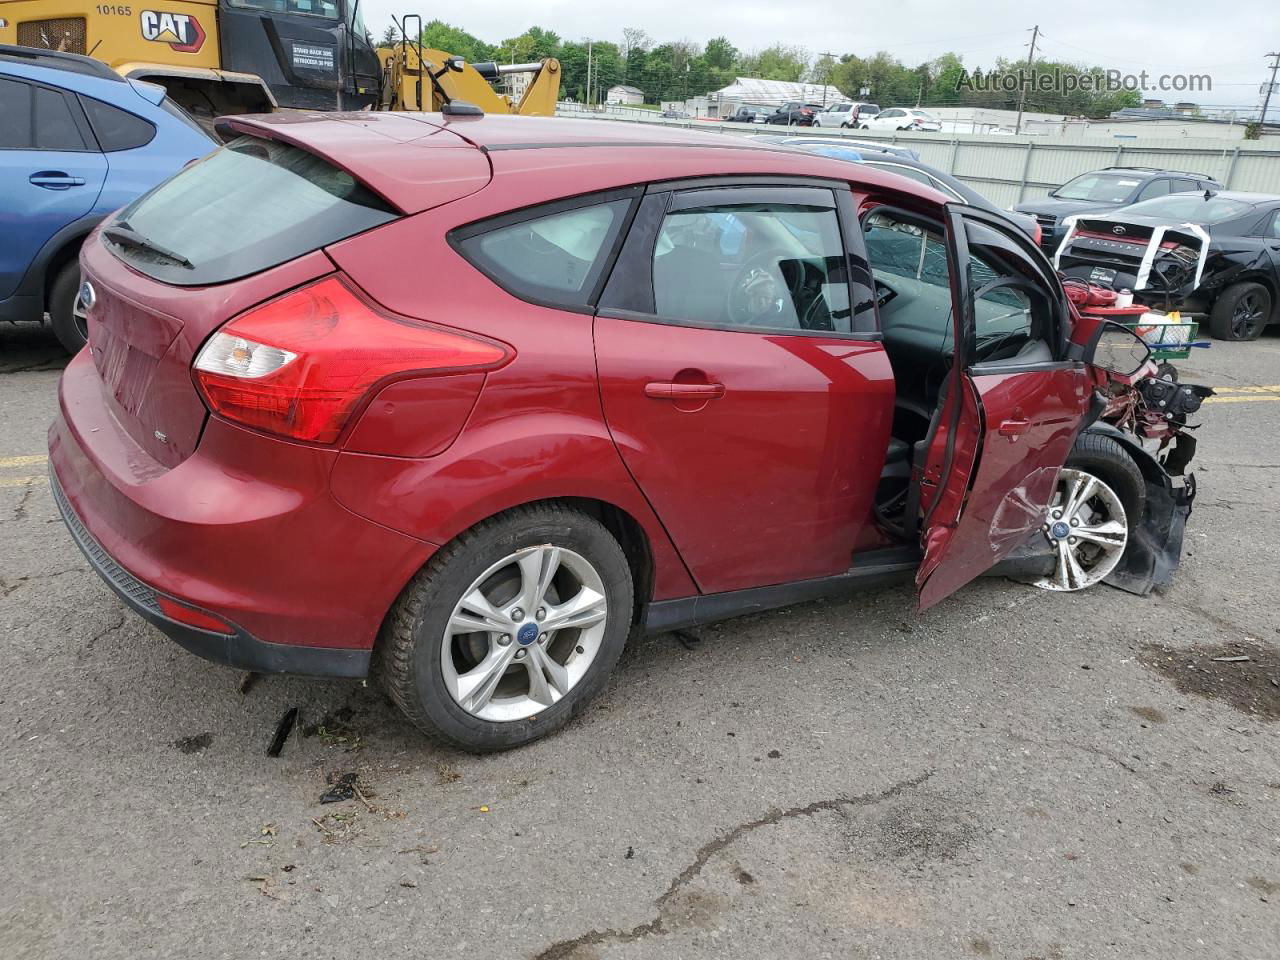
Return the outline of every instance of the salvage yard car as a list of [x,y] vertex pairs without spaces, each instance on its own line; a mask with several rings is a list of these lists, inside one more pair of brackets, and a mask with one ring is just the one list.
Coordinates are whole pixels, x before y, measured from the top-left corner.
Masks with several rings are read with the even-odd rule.
[[120,211],[81,251],[90,345],[65,369],[49,445],[54,501],[91,564],[131,607],[193,653],[244,669],[375,678],[426,735],[473,751],[515,747],[560,727],[603,687],[632,630],[664,631],[912,577],[927,608],[1003,561],[1029,553],[1055,589],[1079,589],[1150,563],[1152,547],[1178,554],[1186,508],[1158,463],[1118,428],[1093,422],[1149,363],[1145,345],[1128,330],[1076,316],[1046,258],[1013,224],[900,177],[831,159],[708,136],[562,119],[366,114],[232,116],[219,122],[228,145]]
[[1079,175],[1051,192],[1045,197],[1016,204],[1014,211],[1035,216],[1042,227],[1042,244],[1050,256],[1057,250],[1065,234],[1065,219],[1074,215],[1098,215],[1147,200],[1190,191],[1221,190],[1220,184],[1211,177],[1201,174],[1173,171],[1155,167],[1113,166]]
[[0,320],[41,322],[47,312],[55,336],[70,353],[79,350],[85,343],[84,317],[75,300],[80,285],[77,255],[84,238],[105,216],[177,171],[187,162],[211,151],[216,145],[161,87],[124,78],[100,62],[84,56],[0,44]]
[[1254,340],[1280,315],[1280,195],[1208,191],[1165,196],[1135,204],[1110,214],[1073,217],[1055,260],[1066,275],[1133,291],[1136,301],[1158,307],[1177,308],[1189,314],[1207,314],[1210,334],[1221,340]]

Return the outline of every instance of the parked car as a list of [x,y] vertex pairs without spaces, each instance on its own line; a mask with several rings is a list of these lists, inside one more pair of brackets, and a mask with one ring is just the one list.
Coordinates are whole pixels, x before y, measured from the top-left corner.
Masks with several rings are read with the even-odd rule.
[[941,120],[923,110],[908,108],[891,108],[879,112],[876,116],[860,120],[858,126],[862,129],[876,129],[902,131],[936,132],[942,129]]
[[1039,244],[1040,228],[1035,218],[1028,215],[1005,211],[968,185],[948,174],[919,161],[886,152],[845,145],[843,141],[830,138],[814,138],[762,135],[752,135],[752,141],[792,147],[816,154],[865,165],[899,175],[934,188],[958,201],[972,205],[1013,221]]
[[702,134],[553,118],[385,116],[265,114],[219,120],[227,145],[126,207],[94,233],[80,251],[91,343],[65,369],[49,445],[53,497],[89,562],[131,607],[192,652],[245,670],[375,678],[427,735],[475,751],[515,746],[557,729],[603,687],[632,630],[666,631],[902,578],[916,580],[927,608],[1019,550],[1036,544],[1055,589],[1080,589],[1110,576],[1127,552],[1181,539],[1181,523],[1146,531],[1143,501],[1166,496],[1160,465],[1113,428],[1097,423],[1078,441],[1100,383],[1150,367],[1144,344],[1119,326],[1081,324],[1044,257],[1020,230],[981,209],[940,203],[932,189],[864,166]]
[[793,126],[812,126],[816,115],[821,111],[822,107],[816,104],[794,101],[783,104],[772,114],[766,118],[766,123]]
[[874,118],[879,112],[879,105],[862,102],[840,102],[829,106],[815,115],[815,125],[824,127],[851,128],[858,126],[861,120]]
[[763,108],[746,106],[742,106],[728,119],[733,122],[750,123],[762,123],[766,122],[770,112]]
[[1148,167],[1112,166],[1080,175],[1049,193],[1047,197],[1017,204],[1013,210],[1035,216],[1042,226],[1042,244],[1052,255],[1066,234],[1062,222],[1066,217],[1076,214],[1101,214],[1140,202],[1174,193],[1223,189],[1216,180],[1205,175]]
[[76,55],[0,44],[0,320],[41,322],[47,312],[54,332],[69,352],[77,352],[85,343],[84,315],[75,307],[80,280],[76,254],[85,237],[103,217],[214,148],[215,144],[158,86],[122,78],[99,61]]
[[1133,291],[1137,301],[1157,306],[1174,306],[1189,314],[1208,314],[1208,328],[1214,337],[1225,340],[1253,340],[1280,317],[1280,196],[1226,191],[1214,192],[1165,195],[1099,216],[1085,214],[1069,218],[1067,234],[1055,260],[1066,275]]
[[687,119],[690,115],[685,111],[673,108],[669,108],[661,111],[660,115],[662,118],[673,119]]

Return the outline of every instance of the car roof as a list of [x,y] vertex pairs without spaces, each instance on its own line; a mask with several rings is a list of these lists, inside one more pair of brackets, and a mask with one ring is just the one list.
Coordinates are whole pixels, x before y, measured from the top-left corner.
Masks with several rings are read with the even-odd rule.
[[116,82],[125,82],[125,78],[114,71],[105,63],[86,56],[69,53],[8,44],[0,44],[0,65],[7,63],[21,64],[45,69],[95,77]]
[[904,181],[890,173],[853,167],[844,161],[757,142],[733,134],[692,131],[658,124],[502,115],[460,118],[424,113],[307,113],[285,112],[220,118],[218,131],[224,135],[242,132],[290,142],[339,164],[407,214],[437,205],[442,177],[476,177],[479,151],[495,184],[485,191],[509,209],[563,197],[664,180],[729,176],[811,177],[867,184],[909,193],[929,202],[946,203],[950,198],[928,186]]

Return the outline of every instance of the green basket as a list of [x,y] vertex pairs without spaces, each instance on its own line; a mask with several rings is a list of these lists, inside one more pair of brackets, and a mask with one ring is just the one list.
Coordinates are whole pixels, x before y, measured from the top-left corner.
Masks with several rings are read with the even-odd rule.
[[1148,344],[1153,358],[1159,360],[1184,359],[1188,358],[1192,347],[1197,338],[1199,323],[1192,321],[1183,321],[1164,323],[1143,322],[1139,321],[1122,324],[1132,330]]

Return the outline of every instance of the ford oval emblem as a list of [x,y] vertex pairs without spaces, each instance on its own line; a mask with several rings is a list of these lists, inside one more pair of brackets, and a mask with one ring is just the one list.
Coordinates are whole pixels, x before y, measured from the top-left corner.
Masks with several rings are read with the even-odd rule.
[[96,303],[96,292],[93,286],[88,280],[81,284],[79,291],[79,299],[85,311],[92,310]]
[[1117,235],[1124,235],[1126,232],[1125,226],[1117,225],[1112,228],[1112,232]]

